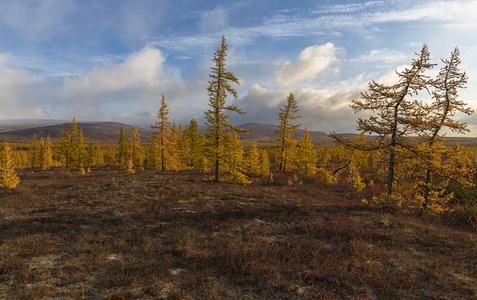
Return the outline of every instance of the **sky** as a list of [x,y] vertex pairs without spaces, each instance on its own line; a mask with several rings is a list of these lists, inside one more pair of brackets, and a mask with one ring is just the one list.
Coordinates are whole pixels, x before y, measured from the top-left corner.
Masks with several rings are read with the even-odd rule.
[[[246,111],[247,115],[232,115],[230,121],[237,125],[249,122],[278,124],[278,113],[290,93],[294,93],[300,111],[302,127],[327,132],[356,132],[356,118],[364,116],[350,109],[351,99],[360,99],[360,92],[365,92],[371,80],[391,85],[396,79],[395,72],[409,65],[425,43],[429,46],[432,62],[437,63],[434,73],[443,65],[441,59],[447,59],[456,46],[460,49],[461,68],[469,77],[466,89],[459,91],[460,98],[477,110],[477,0],[385,0],[381,1],[281,0],[268,1],[264,0],[133,0],[129,1],[109,0],[0,0],[0,119],[72,119],[74,115],[78,121],[113,121],[122,123],[147,125],[155,122],[162,94],[166,97],[171,122],[186,124],[193,118],[204,124],[204,111],[208,109],[207,87],[214,53],[219,47],[224,34],[228,45],[226,69],[239,77],[240,85],[235,85],[239,98],[227,97],[227,103],[234,104]],[[477,115],[456,115],[455,119],[468,124],[471,131],[467,136],[477,136]]]

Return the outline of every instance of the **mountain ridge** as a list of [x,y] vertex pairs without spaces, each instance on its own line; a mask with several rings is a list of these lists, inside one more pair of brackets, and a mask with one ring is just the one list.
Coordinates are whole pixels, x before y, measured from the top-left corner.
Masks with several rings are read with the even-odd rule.
[[[71,121],[61,120],[27,120],[23,124],[21,120],[17,122],[13,121],[6,122],[0,120],[0,140],[7,140],[11,142],[31,142],[35,135],[36,139],[49,137],[55,142],[59,141],[64,130],[71,125]],[[116,143],[119,138],[120,128],[122,123],[106,121],[87,121],[85,122],[78,122],[78,128],[82,130],[86,142],[93,142]],[[249,122],[238,126],[244,129],[251,130],[251,133],[239,133],[241,139],[247,143],[274,143],[270,140],[276,137],[276,133],[277,125],[254,122]],[[151,142],[153,130],[137,127],[141,141],[147,144]],[[309,131],[312,139],[328,139],[327,134],[321,131]],[[130,137],[130,133],[132,129],[131,125],[123,123],[126,134],[126,138]],[[298,129],[295,138],[299,138],[304,130]],[[205,134],[206,126],[200,126],[200,132]]]
[[[0,141],[19,142],[29,143],[33,141],[35,135],[37,139],[49,137],[55,142],[59,142],[64,129],[71,125],[71,121],[63,120],[0,120]],[[89,142],[109,144],[115,144],[119,141],[120,128],[122,123],[125,129],[126,138],[130,137],[133,126],[119,122],[103,121],[83,121],[78,123],[78,128],[83,131],[85,142]],[[277,137],[275,131],[278,126],[273,124],[267,124],[255,122],[249,122],[238,126],[244,129],[251,129],[251,133],[238,133],[244,145],[249,145],[254,143],[262,145],[271,145],[275,143],[272,139]],[[324,131],[309,131],[313,144],[324,146],[333,145],[333,140]],[[477,146],[477,137],[446,137],[446,144],[450,145],[456,142],[464,146]],[[137,129],[140,135],[141,143],[148,144],[152,141],[153,130],[137,126]],[[298,129],[293,138],[299,139],[304,131],[303,129]],[[342,137],[353,137],[358,135],[353,133],[342,133]],[[199,126],[200,133],[206,133],[206,126]]]

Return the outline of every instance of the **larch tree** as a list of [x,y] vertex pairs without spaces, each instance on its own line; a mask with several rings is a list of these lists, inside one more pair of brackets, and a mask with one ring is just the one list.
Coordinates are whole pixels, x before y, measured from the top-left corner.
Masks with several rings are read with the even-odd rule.
[[318,169],[316,165],[318,161],[317,151],[314,148],[311,142],[311,137],[306,127],[298,144],[299,145],[297,159],[299,167],[300,173],[306,175],[314,175]]
[[279,168],[280,172],[286,172],[290,167],[290,165],[293,161],[293,155],[295,150],[296,142],[293,138],[294,134],[297,130],[301,124],[292,125],[290,122],[296,119],[302,117],[295,114],[299,111],[296,99],[291,92],[287,98],[287,102],[284,107],[280,109],[279,115],[280,123],[277,130],[275,131],[278,135],[278,137],[271,140],[279,142]]
[[39,160],[40,168],[43,170],[49,169],[52,163],[53,157],[52,147],[52,143],[49,135],[46,139],[41,138],[39,144]]
[[82,168],[85,166],[87,157],[86,146],[84,140],[83,130],[79,130],[78,137],[78,141],[76,149],[76,167]]
[[226,65],[225,60],[228,48],[224,35],[222,39],[221,47],[215,52],[213,60],[215,65],[211,67],[212,73],[208,76],[210,77],[208,91],[210,109],[205,112],[207,131],[206,135],[209,153],[212,161],[215,166],[215,181],[219,181],[219,171],[220,163],[223,157],[224,145],[227,135],[231,131],[245,132],[246,131],[229,123],[228,120],[232,112],[240,114],[246,114],[235,105],[226,105],[226,99],[229,93],[237,100],[237,91],[231,85],[232,83],[239,84],[239,79],[233,73],[226,70]]
[[60,150],[63,161],[65,167],[70,168],[82,167],[82,164],[84,160],[85,150],[83,135],[82,131],[78,130],[78,126],[75,118],[74,117],[72,123],[69,127],[65,128],[61,137],[62,141],[60,145]]
[[387,157],[387,180],[386,199],[392,195],[395,182],[395,171],[399,153],[415,149],[409,136],[416,133],[416,129],[420,126],[426,113],[421,103],[416,100],[408,99],[427,87],[430,81],[424,72],[435,66],[430,63],[430,55],[427,45],[424,45],[420,53],[415,53],[418,57],[412,61],[412,65],[401,72],[396,71],[399,80],[394,85],[387,85],[371,81],[368,86],[369,91],[361,93],[361,100],[352,100],[351,106],[356,113],[363,111],[371,113],[370,117],[364,119],[359,117],[357,129],[362,132],[374,134],[375,138],[370,143],[364,143],[360,140],[343,139],[334,132],[330,134],[338,143],[350,148],[365,150],[374,150],[381,149],[386,151]]
[[130,169],[132,164],[133,169],[134,168],[141,168],[142,166],[142,151],[140,141],[140,135],[138,132],[136,125],[134,123],[131,133],[131,139],[130,137],[128,141],[129,143],[128,147],[129,149],[128,161],[127,165],[128,169]]
[[261,173],[261,163],[259,150],[257,148],[256,144],[254,143],[248,152],[248,168],[247,168],[249,173],[254,176],[259,176]]
[[169,119],[169,111],[164,94],[162,94],[161,105],[158,112],[157,119],[155,125],[151,125],[151,128],[158,130],[153,132],[153,149],[160,158],[160,169],[164,171],[166,168],[166,164],[167,156],[169,155],[168,150],[168,142],[170,138],[171,134],[171,124],[168,119]]
[[266,177],[270,176],[270,162],[268,153],[266,149],[262,149],[260,152],[260,174],[262,177]]
[[461,148],[457,146],[451,147],[446,147],[442,142],[444,138],[441,130],[445,127],[456,133],[464,133],[469,131],[466,123],[461,123],[451,118],[458,112],[469,115],[473,114],[473,110],[468,107],[466,103],[458,99],[458,89],[465,89],[468,78],[466,72],[462,72],[458,69],[461,62],[459,57],[460,53],[457,47],[451,53],[450,59],[442,60],[444,64],[437,76],[432,82],[434,89],[432,95],[433,101],[429,107],[429,113],[425,122],[423,123],[422,130],[419,135],[424,141],[421,147],[420,152],[425,171],[425,176],[423,182],[424,189],[422,207],[427,208],[429,204],[430,198],[434,198],[434,202],[439,200],[435,197],[431,197],[431,181],[433,177],[439,177],[446,180],[437,180],[441,186],[441,190],[446,187],[442,183],[451,179],[465,184],[468,183],[466,179],[468,172],[468,168],[457,168],[448,163],[443,163],[442,158],[445,156],[447,161],[458,160]]
[[0,155],[0,188],[5,189],[14,189],[19,184],[20,180],[16,173],[15,169],[14,154],[11,150],[10,145],[5,141],[2,151]]
[[179,171],[179,170],[183,169],[183,161],[182,157],[183,152],[181,148],[182,148],[181,138],[182,134],[180,127],[173,123],[171,129],[170,137],[168,141],[170,152],[168,156],[170,168],[175,171]]
[[125,134],[125,130],[123,124],[121,124],[120,133],[120,137],[118,143],[118,147],[117,162],[120,167],[124,169],[128,168],[127,167],[128,161],[128,147],[126,138]]
[[96,161],[97,155],[96,147],[94,146],[92,142],[90,142],[88,147],[87,148],[85,159],[84,166],[88,168],[89,171],[89,168],[94,166]]
[[231,176],[226,177],[225,180],[226,182],[242,184],[248,184],[252,181],[246,180],[247,176],[243,173],[244,165],[244,152],[243,148],[240,144],[240,139],[236,132],[232,132],[226,137],[227,141],[226,145],[226,149],[228,161],[227,166]]
[[206,163],[204,152],[204,140],[203,135],[200,134],[199,129],[199,124],[195,119],[191,119],[191,120],[184,131],[183,136],[185,146],[187,150],[187,156],[186,154],[187,162],[187,166],[197,168],[201,168],[205,167]]
[[30,160],[30,164],[31,168],[35,168],[38,164],[38,159],[40,148],[39,150],[40,145],[38,140],[36,134],[33,134],[32,140],[33,139],[31,146],[31,149],[30,154],[31,152]]

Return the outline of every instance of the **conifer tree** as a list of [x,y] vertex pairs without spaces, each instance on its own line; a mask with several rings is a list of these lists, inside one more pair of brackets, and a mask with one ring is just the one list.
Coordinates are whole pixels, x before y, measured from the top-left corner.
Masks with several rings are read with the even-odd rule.
[[63,160],[65,167],[69,168],[82,167],[84,162],[85,148],[82,130],[78,130],[76,119],[74,117],[72,123],[69,127],[65,128],[61,137],[62,141],[60,145],[60,150]]
[[19,184],[20,180],[15,171],[14,154],[11,150],[9,144],[5,141],[3,149],[0,156],[0,188],[5,189],[14,189]]
[[183,152],[182,150],[181,137],[182,134],[180,128],[174,122],[171,129],[170,137],[168,142],[170,150],[170,153],[168,154],[169,158],[169,164],[171,169],[175,171],[177,171],[183,169],[183,163],[182,165],[183,160],[181,156]]
[[262,177],[266,177],[270,176],[270,163],[269,156],[267,150],[263,149],[260,152],[260,174]]
[[39,143],[39,158],[40,168],[43,170],[49,169],[52,163],[53,156],[52,147],[50,136],[48,136],[45,141],[42,137]]
[[254,143],[248,154],[248,172],[253,176],[259,176],[261,173],[261,163],[260,156],[259,152],[255,143]]
[[222,39],[221,47],[215,52],[213,60],[215,65],[211,69],[208,91],[210,109],[205,112],[207,131],[206,135],[210,154],[212,160],[215,165],[215,181],[219,181],[219,169],[220,163],[223,157],[224,145],[226,137],[228,131],[234,131],[244,132],[246,131],[229,123],[228,120],[232,111],[241,114],[246,114],[235,105],[226,105],[226,100],[227,94],[231,94],[236,100],[237,96],[237,92],[231,85],[231,83],[239,84],[239,80],[233,73],[226,70],[225,65],[227,46],[224,35]]
[[238,135],[234,132],[235,133],[230,133],[227,137],[227,141],[226,146],[228,154],[228,169],[231,175],[224,179],[226,182],[242,184],[246,184],[251,183],[243,172],[244,160],[243,154],[244,152],[242,147],[240,144],[240,139]]
[[308,175],[313,175],[316,173],[317,169],[316,165],[318,160],[317,153],[313,146],[311,142],[311,137],[306,127],[299,142],[298,154],[297,158],[301,174]]
[[91,141],[87,149],[85,163],[84,165],[89,168],[95,165],[96,155],[97,155],[95,147]]
[[423,107],[417,100],[407,99],[427,87],[429,82],[424,72],[435,66],[430,63],[430,54],[425,44],[417,58],[413,59],[411,67],[401,72],[395,71],[399,78],[398,82],[390,86],[371,81],[368,86],[370,90],[361,94],[362,100],[353,100],[351,106],[355,112],[368,111],[374,114],[365,119],[359,118],[357,129],[362,132],[376,134],[376,138],[369,143],[363,143],[358,139],[354,140],[340,138],[336,133],[330,134],[337,142],[351,148],[366,150],[373,150],[382,149],[387,151],[387,184],[386,197],[390,197],[393,192],[393,184],[395,184],[395,172],[398,155],[416,147],[409,138],[410,134],[415,133],[417,128],[422,122],[422,118],[425,114]]
[[166,170],[166,162],[168,154],[168,143],[171,133],[170,128],[172,124],[168,121],[169,117],[169,110],[166,103],[164,94],[162,94],[161,104],[160,108],[158,112],[157,119],[155,125],[151,125],[151,128],[158,130],[153,133],[153,140],[154,150],[158,150],[160,159],[160,170]]
[[30,166],[31,168],[35,168],[38,164],[38,158],[40,149],[38,148],[40,147],[39,142],[37,138],[36,134],[33,135],[32,148],[31,146]]
[[191,119],[190,123],[186,127],[183,134],[184,142],[187,152],[186,156],[187,158],[187,165],[191,167],[197,168],[201,168],[205,166],[204,145],[204,140],[203,136],[199,132],[199,124],[195,119]]
[[290,165],[293,161],[293,156],[295,149],[296,143],[297,142],[293,140],[293,136],[297,129],[301,124],[294,125],[289,122],[301,117],[296,115],[299,110],[294,96],[291,92],[287,98],[287,102],[282,109],[281,107],[279,113],[280,123],[277,130],[275,131],[279,137],[271,140],[279,142],[279,149],[280,155],[279,160],[280,164],[279,168],[282,173],[288,171],[291,166]]
[[75,152],[76,160],[76,167],[82,168],[85,166],[87,157],[86,146],[84,140],[83,130],[79,130],[78,137],[78,141],[76,147],[76,154]]
[[457,47],[451,53],[450,59],[442,60],[444,64],[437,76],[432,82],[434,89],[432,96],[434,100],[429,107],[429,113],[421,129],[420,137],[425,141],[421,147],[420,152],[425,170],[423,201],[422,206],[427,209],[429,201],[431,189],[431,181],[432,177],[438,177],[448,179],[439,181],[442,190],[444,188],[443,183],[450,179],[467,184],[465,178],[468,173],[468,168],[457,168],[448,163],[442,163],[442,157],[447,157],[447,161],[452,160],[459,160],[460,152],[461,148],[457,146],[451,147],[447,147],[443,145],[443,135],[440,133],[442,128],[447,127],[453,132],[460,133],[464,133],[470,131],[467,127],[467,123],[461,123],[452,119],[456,112],[472,115],[473,111],[466,103],[458,99],[458,89],[465,89],[468,78],[466,72],[462,72],[458,69],[461,62],[459,57],[460,53]]
[[131,138],[129,138],[129,155],[128,155],[131,162],[128,162],[127,168],[132,162],[132,166],[135,168],[141,168],[142,166],[142,151],[140,141],[140,135],[138,132],[136,125],[134,123],[131,133]]
[[120,136],[118,144],[118,151],[117,162],[120,167],[124,169],[127,167],[128,163],[128,152],[127,141],[125,135],[125,130],[123,124],[121,124],[120,132]]

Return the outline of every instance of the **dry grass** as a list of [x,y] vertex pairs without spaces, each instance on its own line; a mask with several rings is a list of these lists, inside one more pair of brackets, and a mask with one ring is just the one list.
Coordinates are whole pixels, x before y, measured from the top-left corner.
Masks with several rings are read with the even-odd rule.
[[302,178],[303,185],[288,186],[288,178],[275,176],[275,184],[264,184],[259,180],[248,186],[243,186],[203,181],[205,175],[197,172],[165,173],[142,170],[131,176],[120,170],[97,169],[85,176],[56,169],[48,171],[20,170],[21,184],[14,191],[0,191],[0,299],[36,299],[47,298],[70,299],[275,299],[280,298],[303,299],[332,299],[341,298],[364,299],[475,299],[477,295],[477,235],[475,229],[451,226],[440,219],[381,212],[365,206],[359,201],[360,197],[343,186],[324,186],[309,178]]

